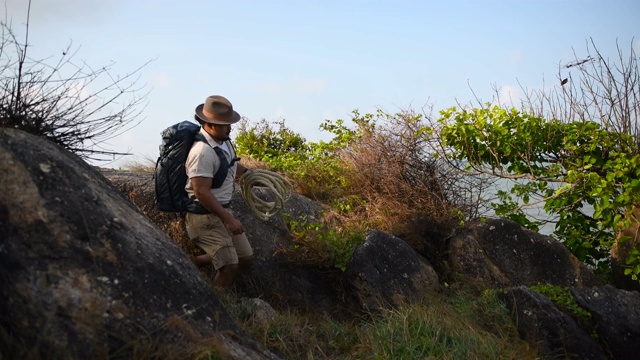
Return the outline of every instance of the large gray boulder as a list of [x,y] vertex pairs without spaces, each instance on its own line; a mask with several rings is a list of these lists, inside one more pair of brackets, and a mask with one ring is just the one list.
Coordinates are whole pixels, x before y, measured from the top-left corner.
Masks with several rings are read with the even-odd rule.
[[[341,292],[340,281],[342,274],[340,269],[315,262],[306,262],[303,256],[296,254],[301,250],[295,250],[295,240],[289,230],[288,222],[305,223],[319,223],[323,209],[319,204],[304,196],[293,193],[278,213],[265,221],[257,218],[242,197],[238,190],[234,195],[230,207],[235,216],[242,222],[249,240],[254,250],[254,259],[250,265],[242,270],[235,287],[245,296],[262,298],[281,307],[311,310],[315,312],[336,313],[349,306],[335,294]],[[253,190],[259,194],[265,190],[257,188]]]
[[522,339],[526,341],[539,351],[544,358],[581,359],[603,359],[607,358],[597,342],[567,314],[559,310],[549,299],[538,293],[523,286],[519,286],[500,293],[500,297],[511,311],[511,315]]
[[240,332],[217,297],[182,250],[162,232],[96,170],[71,153],[42,138],[33,136],[18,130],[2,128],[0,132],[0,254],[0,324],[4,336],[0,337],[0,346],[7,357],[30,352],[41,358],[107,358],[115,356],[130,357],[143,343],[153,351],[182,351],[185,357],[203,344],[225,358],[276,358]]
[[591,313],[598,334],[613,355],[615,359],[638,359],[640,352],[640,294],[636,291],[628,291],[615,288],[609,285],[604,286],[578,289],[570,289],[577,303]]
[[381,231],[375,229],[367,234],[366,241],[355,250],[345,272],[346,283],[362,309],[368,311],[397,306],[423,299],[428,294],[438,289],[438,276],[429,262],[418,254],[406,243],[401,239]]
[[470,224],[451,239],[449,246],[449,256],[451,269],[467,282],[480,288],[505,287],[524,285],[534,285],[538,283],[549,284],[566,287],[577,287],[597,285],[599,282],[593,271],[583,264],[555,239],[523,228],[513,221],[500,219],[490,219]]

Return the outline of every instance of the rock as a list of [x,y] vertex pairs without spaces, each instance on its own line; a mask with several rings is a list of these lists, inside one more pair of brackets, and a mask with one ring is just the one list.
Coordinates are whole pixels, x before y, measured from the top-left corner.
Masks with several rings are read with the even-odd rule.
[[345,272],[346,283],[363,309],[368,311],[397,306],[406,303],[422,299],[425,295],[438,289],[438,276],[427,260],[419,255],[401,239],[378,230],[373,230],[367,236],[364,243],[355,250]]
[[320,265],[306,264],[295,260],[293,253],[294,240],[287,225],[289,221],[314,223],[320,220],[320,213],[323,209],[320,205],[305,197],[295,193],[285,202],[285,206],[279,213],[264,221],[255,216],[238,191],[234,195],[230,207],[236,217],[242,222],[249,240],[254,250],[254,259],[249,266],[243,269],[235,287],[244,297],[261,298],[272,304],[277,304],[281,307],[291,307],[305,309],[311,308],[320,312],[333,312],[341,307],[338,299],[335,295],[339,289],[335,287],[341,274],[338,268],[326,268]]
[[240,298],[240,305],[243,310],[241,316],[245,319],[252,319],[252,320],[263,324],[267,324],[272,321],[274,321],[278,313],[272,308],[270,304],[263,300],[258,298]]
[[499,296],[505,302],[512,313],[512,317],[520,334],[521,338],[528,342],[533,347],[545,358],[582,359],[603,359],[607,358],[597,342],[568,315],[558,310],[552,302],[542,295],[523,286],[509,289]]
[[640,352],[640,293],[633,291],[628,291],[617,289],[610,285],[605,286],[579,289],[570,289],[577,303],[591,313],[598,334],[605,343],[615,359],[637,359]]
[[182,250],[164,234],[120,192],[116,189],[96,170],[71,153],[42,138],[14,129],[0,128],[0,270],[0,327],[9,337],[0,337],[3,355],[12,356],[3,349],[31,349],[44,358],[106,358],[114,356],[131,357],[139,344],[151,344],[159,351],[170,349],[187,352],[213,340],[216,352],[231,358],[272,359],[276,357],[240,332],[217,297]]
[[452,270],[467,282],[481,289],[493,287],[506,287],[524,285],[534,285],[538,283],[549,284],[566,287],[578,287],[595,285],[599,282],[593,271],[580,262],[559,242],[553,238],[523,228],[513,221],[498,219],[491,219],[473,223],[451,239],[449,246],[449,257]]

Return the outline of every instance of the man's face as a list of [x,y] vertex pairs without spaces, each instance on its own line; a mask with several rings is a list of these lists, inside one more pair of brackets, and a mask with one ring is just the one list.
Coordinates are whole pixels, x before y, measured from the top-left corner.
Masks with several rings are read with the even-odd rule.
[[231,127],[231,125],[225,125],[211,124],[212,133],[212,137],[219,141],[225,141],[230,139]]

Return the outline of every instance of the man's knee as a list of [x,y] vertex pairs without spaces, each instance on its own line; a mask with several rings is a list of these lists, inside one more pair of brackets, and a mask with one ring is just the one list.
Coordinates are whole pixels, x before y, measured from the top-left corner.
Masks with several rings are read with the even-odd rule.
[[217,270],[219,273],[226,274],[235,274],[238,270],[239,265],[237,264],[229,264],[223,266]]
[[243,257],[242,257],[238,259],[240,265],[242,266],[247,265],[252,262],[253,258],[253,256],[251,255]]
[[228,289],[232,286],[236,276],[238,272],[238,264],[230,264],[220,267],[216,272],[214,279],[214,284],[218,286],[223,288]]

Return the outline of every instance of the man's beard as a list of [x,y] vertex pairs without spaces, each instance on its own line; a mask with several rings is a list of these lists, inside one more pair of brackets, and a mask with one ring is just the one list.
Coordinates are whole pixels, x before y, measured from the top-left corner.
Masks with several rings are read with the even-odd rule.
[[221,143],[225,141],[230,140],[230,136],[226,135],[222,136],[216,136],[214,139],[219,142]]

